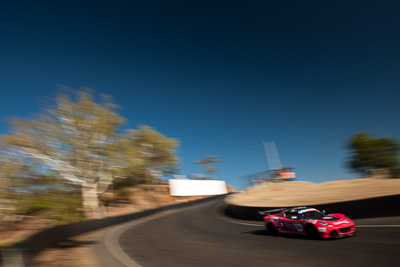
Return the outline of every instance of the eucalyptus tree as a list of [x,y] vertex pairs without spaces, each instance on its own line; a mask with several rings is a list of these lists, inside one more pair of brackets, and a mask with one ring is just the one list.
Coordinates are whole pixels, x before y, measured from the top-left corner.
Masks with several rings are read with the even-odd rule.
[[116,171],[116,177],[123,177],[123,182],[131,184],[152,183],[156,183],[161,180],[163,174],[170,174],[175,172],[179,161],[176,155],[176,151],[179,145],[178,140],[164,136],[162,133],[158,132],[153,128],[148,126],[140,126],[139,129],[131,129],[119,140],[118,149],[115,149],[119,155],[118,157],[119,161],[118,166],[121,166]]
[[46,107],[33,119],[14,119],[11,123],[13,127],[11,134],[2,137],[2,141],[8,145],[7,152],[13,154],[15,159],[33,160],[41,165],[36,169],[43,173],[47,171],[55,173],[66,181],[80,186],[84,210],[89,217],[101,217],[102,209],[98,196],[108,189],[113,180],[112,169],[115,161],[113,149],[119,137],[117,131],[124,121],[122,117],[115,112],[117,107],[109,96],[101,95],[96,100],[90,90],[85,89],[71,93],[63,93],[58,95],[54,106]]
[[209,176],[212,176],[214,174],[218,173],[218,168],[215,166],[213,165],[220,163],[221,161],[218,156],[214,155],[210,155],[206,156],[202,159],[194,162],[202,166],[203,166],[205,172],[209,174]]
[[368,175],[372,170],[379,169],[385,169],[390,170],[393,176],[398,175],[399,167],[399,162],[398,155],[400,147],[396,140],[389,138],[374,138],[369,132],[362,132],[354,135],[347,141],[347,146],[351,151],[351,156],[348,162],[348,166],[355,171],[362,173],[360,174]]

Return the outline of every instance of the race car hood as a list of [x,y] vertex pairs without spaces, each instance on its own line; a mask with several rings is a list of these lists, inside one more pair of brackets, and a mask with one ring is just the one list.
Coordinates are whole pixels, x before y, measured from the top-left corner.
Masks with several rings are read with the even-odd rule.
[[332,216],[326,216],[321,219],[319,220],[322,221],[337,221],[342,219],[340,218],[339,218]]
[[329,223],[336,225],[344,223],[350,223],[350,220],[343,214],[329,214],[327,215],[318,221],[321,221]]

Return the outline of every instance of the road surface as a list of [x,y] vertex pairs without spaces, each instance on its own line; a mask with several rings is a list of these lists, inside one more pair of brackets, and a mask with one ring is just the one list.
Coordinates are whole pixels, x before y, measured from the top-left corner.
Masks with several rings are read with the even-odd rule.
[[223,197],[191,207],[168,212],[139,220],[115,228],[104,236],[103,241],[95,246],[94,250],[100,263],[105,267],[132,266],[142,266],[146,267],[161,266],[309,266],[397,266],[400,258],[399,250],[400,246],[400,217],[355,220],[357,228],[357,236],[334,240],[310,240],[304,237],[288,236],[271,236],[264,230],[264,226],[259,222],[238,221],[225,216],[223,212],[224,204]]

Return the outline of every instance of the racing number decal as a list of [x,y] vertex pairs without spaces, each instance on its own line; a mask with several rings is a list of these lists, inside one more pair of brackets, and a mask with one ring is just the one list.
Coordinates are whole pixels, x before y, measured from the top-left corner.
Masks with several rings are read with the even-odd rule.
[[303,231],[302,224],[300,223],[295,223],[296,230],[299,231]]

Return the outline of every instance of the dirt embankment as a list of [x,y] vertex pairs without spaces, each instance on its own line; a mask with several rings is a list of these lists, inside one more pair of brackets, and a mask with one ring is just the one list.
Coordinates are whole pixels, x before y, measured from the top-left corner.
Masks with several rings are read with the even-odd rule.
[[226,201],[232,204],[244,206],[273,207],[301,206],[323,204],[363,199],[385,196],[396,195],[400,194],[400,179],[380,179],[365,178],[359,179],[333,181],[318,184],[301,181],[296,181],[277,183],[267,183],[260,184],[240,193],[228,197]]

